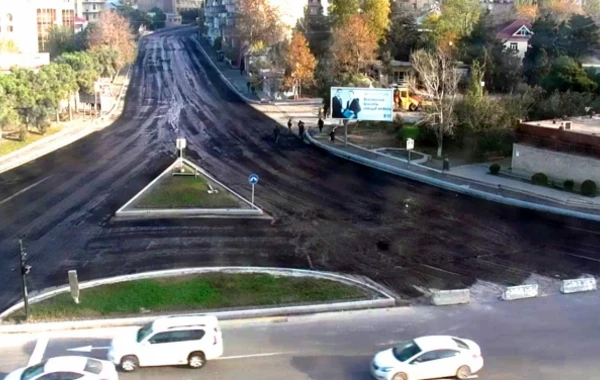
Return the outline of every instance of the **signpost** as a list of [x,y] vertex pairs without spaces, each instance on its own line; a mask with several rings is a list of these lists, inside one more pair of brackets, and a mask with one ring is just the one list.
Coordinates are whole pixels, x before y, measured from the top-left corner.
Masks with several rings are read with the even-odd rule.
[[249,184],[252,186],[252,193],[251,202],[252,206],[254,206],[254,202],[255,186],[259,181],[259,177],[258,175],[253,173],[253,174],[250,175],[248,179]]
[[177,138],[176,141],[176,146],[179,151],[180,170],[183,174],[184,171],[183,158],[183,151],[186,147],[186,139],[184,138]]
[[406,142],[406,148],[408,155],[408,163],[410,166],[411,158],[411,152],[414,148],[414,139],[408,138]]

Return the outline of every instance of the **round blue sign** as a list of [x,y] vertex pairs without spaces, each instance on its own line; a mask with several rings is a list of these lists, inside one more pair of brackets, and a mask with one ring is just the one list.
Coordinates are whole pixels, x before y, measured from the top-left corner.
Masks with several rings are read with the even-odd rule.
[[259,176],[256,174],[251,174],[248,180],[251,185],[254,185],[258,183],[259,181]]

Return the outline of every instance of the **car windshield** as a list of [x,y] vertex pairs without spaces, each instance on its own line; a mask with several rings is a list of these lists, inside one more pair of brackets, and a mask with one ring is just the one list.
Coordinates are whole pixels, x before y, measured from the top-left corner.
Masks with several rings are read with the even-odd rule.
[[87,359],[84,371],[87,372],[98,375],[102,372],[103,367],[102,362],[99,361],[94,359]]
[[28,380],[33,378],[43,373],[46,362],[43,362],[25,369],[21,377],[21,380]]
[[421,352],[421,350],[417,344],[413,341],[408,342],[404,342],[400,344],[393,348],[393,353],[395,357],[398,361],[404,362],[417,354]]
[[140,328],[137,333],[137,342],[139,343],[152,333],[152,323],[148,323]]

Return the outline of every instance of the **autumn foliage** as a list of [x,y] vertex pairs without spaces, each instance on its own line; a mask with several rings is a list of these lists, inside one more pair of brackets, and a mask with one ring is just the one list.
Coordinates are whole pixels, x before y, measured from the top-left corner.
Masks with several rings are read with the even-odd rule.
[[349,18],[348,22],[333,29],[331,51],[335,70],[352,74],[359,73],[364,67],[367,62],[375,59],[378,42],[377,36],[368,26],[362,16],[357,14]]
[[283,28],[280,21],[280,14],[279,9],[273,7],[268,0],[239,0],[236,17],[236,33],[242,42],[252,47],[263,46],[271,46],[281,40],[283,36]]
[[314,81],[314,73],[317,63],[316,59],[310,50],[308,42],[304,35],[299,32],[295,32],[290,43],[286,61],[289,68],[290,74],[286,79],[286,83],[290,88],[297,79],[301,84],[308,85],[312,84]]
[[88,47],[93,50],[105,47],[109,47],[118,51],[118,65],[121,67],[128,63],[132,63],[135,59],[136,55],[136,49],[133,36],[130,28],[129,21],[114,11],[104,11],[101,15],[98,22],[94,26],[88,37]]

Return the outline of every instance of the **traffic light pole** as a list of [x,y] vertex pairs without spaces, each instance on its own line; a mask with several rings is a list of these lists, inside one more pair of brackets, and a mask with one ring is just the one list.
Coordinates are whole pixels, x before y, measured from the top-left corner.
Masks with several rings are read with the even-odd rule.
[[23,246],[21,238],[19,239],[20,251],[20,264],[22,284],[22,293],[24,302],[25,316],[25,321],[28,321],[29,317],[29,310],[28,293],[26,277],[29,272],[30,267],[26,265],[26,261],[25,261],[27,254]]

